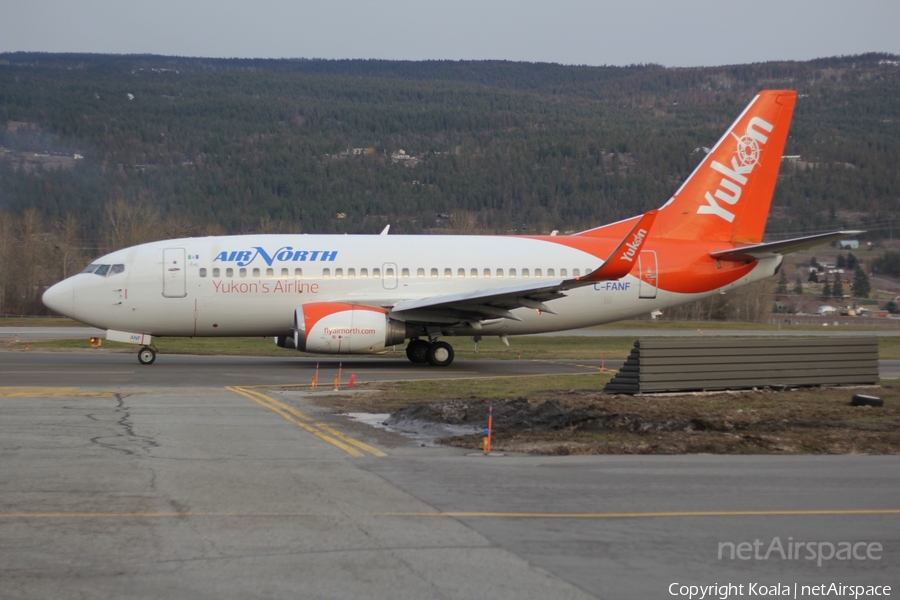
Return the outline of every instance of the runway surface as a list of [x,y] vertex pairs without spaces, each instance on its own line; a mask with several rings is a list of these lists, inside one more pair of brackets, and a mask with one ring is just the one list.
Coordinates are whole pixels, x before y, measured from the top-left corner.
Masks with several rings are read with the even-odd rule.
[[[486,457],[448,448],[421,448],[404,439],[330,413],[303,388],[259,386],[307,383],[316,359],[160,356],[155,365],[142,367],[131,354],[0,352],[0,579],[4,598],[298,598],[671,598],[668,586],[721,584],[750,585],[842,583],[897,586],[900,569],[900,458],[884,456],[730,456]],[[446,370],[412,365],[403,360],[364,359],[343,364],[359,378],[402,379],[596,372],[596,365],[573,361],[459,361]],[[829,545],[862,544],[849,559],[783,558],[776,552],[763,556],[776,539],[785,548],[800,541],[827,557]],[[729,555],[728,547],[757,542],[760,553]]]
[[[689,329],[641,328],[593,328],[538,334],[548,336],[608,337],[686,337],[706,336],[745,337],[761,336],[765,337],[794,336],[837,337],[873,335],[880,337],[900,337],[900,329],[855,329],[843,326],[813,329],[797,329],[786,326],[781,329],[759,330],[719,329],[706,329],[702,328],[698,331]],[[105,337],[105,330],[88,327],[0,327],[0,340],[8,340],[17,336],[21,339],[86,339],[93,336]]]

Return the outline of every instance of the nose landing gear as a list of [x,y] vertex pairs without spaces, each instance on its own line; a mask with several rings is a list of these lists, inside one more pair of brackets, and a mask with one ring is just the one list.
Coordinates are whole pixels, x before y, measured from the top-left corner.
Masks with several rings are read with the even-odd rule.
[[438,366],[443,367],[448,366],[454,361],[454,351],[451,345],[442,341],[431,342],[421,339],[412,339],[406,349],[407,356],[410,361],[417,364],[429,363],[433,366]]
[[148,346],[143,346],[138,353],[138,359],[140,363],[144,365],[148,365],[152,364],[155,360],[156,356],[156,350]]

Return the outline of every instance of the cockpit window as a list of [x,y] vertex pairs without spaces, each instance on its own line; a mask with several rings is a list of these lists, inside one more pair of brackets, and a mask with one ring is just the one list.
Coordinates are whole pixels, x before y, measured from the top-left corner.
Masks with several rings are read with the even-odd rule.
[[94,263],[87,266],[82,272],[86,274],[92,273],[99,276],[104,277],[116,275],[125,271],[125,264],[117,264],[111,265]]

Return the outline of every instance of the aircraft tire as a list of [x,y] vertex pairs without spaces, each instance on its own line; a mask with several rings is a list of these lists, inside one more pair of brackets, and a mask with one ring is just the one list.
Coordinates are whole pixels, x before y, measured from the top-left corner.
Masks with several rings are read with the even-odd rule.
[[415,339],[410,341],[406,349],[407,358],[413,363],[418,364],[423,364],[428,362],[428,353],[430,345],[427,341],[419,339]]
[[152,364],[155,360],[156,356],[156,352],[152,348],[148,347],[142,347],[138,354],[138,359],[140,363],[144,365],[148,365]]
[[448,366],[453,362],[454,356],[454,351],[451,345],[445,342],[439,342],[432,343],[428,350],[427,361],[433,366],[444,367]]

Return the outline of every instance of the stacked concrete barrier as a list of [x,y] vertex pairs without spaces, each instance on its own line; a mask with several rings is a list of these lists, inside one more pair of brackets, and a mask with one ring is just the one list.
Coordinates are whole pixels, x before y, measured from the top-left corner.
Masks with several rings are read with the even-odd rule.
[[645,339],[636,341],[630,355],[621,369],[604,389],[611,393],[634,393],[740,389],[770,387],[777,388],[828,385],[873,384],[878,383],[878,339],[874,337],[807,338],[757,338]]

